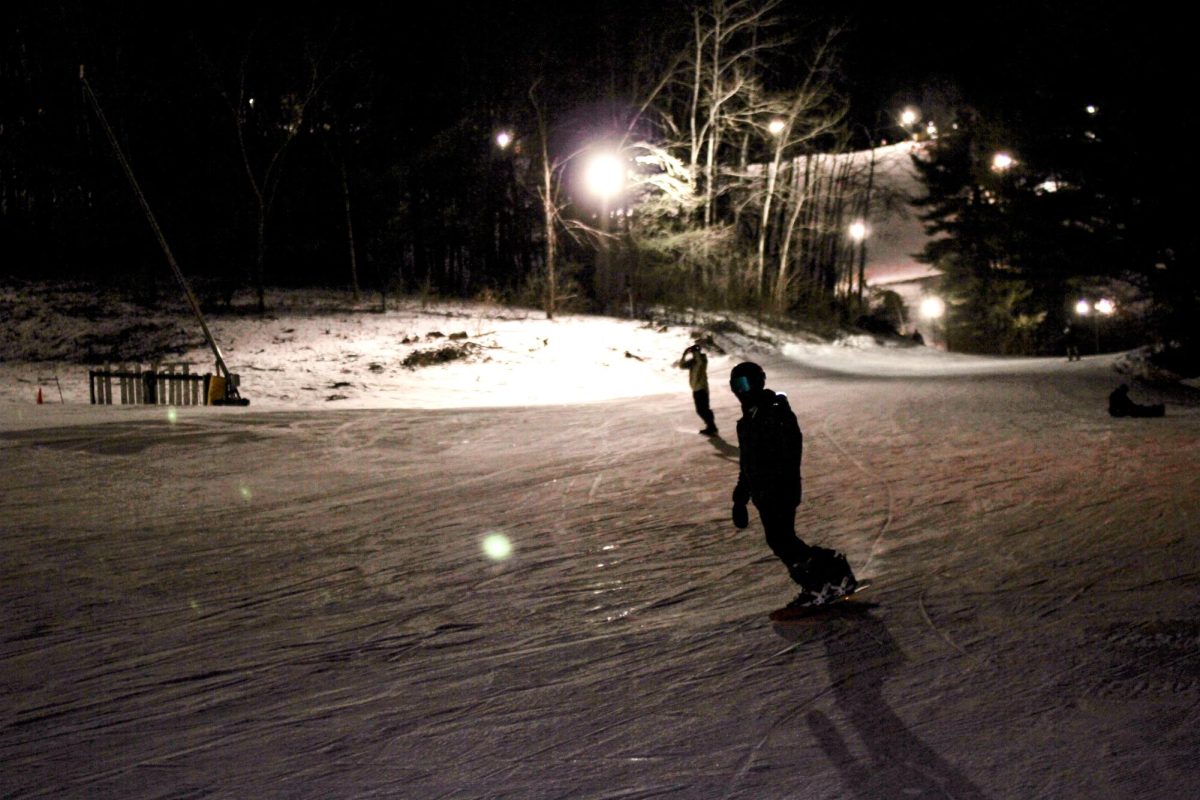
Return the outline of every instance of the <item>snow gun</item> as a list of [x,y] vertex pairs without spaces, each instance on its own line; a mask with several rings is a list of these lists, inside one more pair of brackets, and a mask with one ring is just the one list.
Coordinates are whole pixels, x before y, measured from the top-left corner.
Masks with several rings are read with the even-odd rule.
[[217,373],[210,384],[209,405],[226,405],[249,406],[249,400],[241,397],[238,388],[238,376],[230,373],[220,349],[210,331],[195,295],[175,258],[123,151],[101,108],[98,99],[86,77],[84,65],[80,65],[79,77],[86,95],[112,146],[116,156],[140,204],[173,273],[182,288],[191,309],[199,323],[207,343],[215,357]]

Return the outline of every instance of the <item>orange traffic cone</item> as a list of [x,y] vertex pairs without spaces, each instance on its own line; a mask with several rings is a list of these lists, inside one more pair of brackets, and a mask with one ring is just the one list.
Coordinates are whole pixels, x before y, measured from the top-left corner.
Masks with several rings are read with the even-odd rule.
[[40,405],[43,404],[43,395],[41,387],[38,388],[37,398],[36,402]]

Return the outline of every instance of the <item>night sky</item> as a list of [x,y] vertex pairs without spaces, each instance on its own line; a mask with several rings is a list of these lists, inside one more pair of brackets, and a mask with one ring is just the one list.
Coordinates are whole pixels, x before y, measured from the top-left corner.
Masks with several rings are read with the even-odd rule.
[[1183,30],[1176,12],[1159,12],[1154,4],[1062,2],[1036,3],[984,1],[967,3],[932,2],[879,4],[858,0],[835,4],[851,23],[845,42],[845,78],[856,116],[867,119],[874,107],[886,111],[908,102],[918,102],[928,90],[953,85],[969,102],[1010,106],[1021,103],[1032,91],[1060,97],[1065,101],[1111,104],[1138,110],[1158,107],[1157,119],[1169,125],[1169,109],[1183,84]]
[[[191,46],[212,49],[214,40],[234,39],[256,26],[267,39],[275,32],[309,25],[316,32],[339,28],[352,45],[377,57],[377,69],[405,87],[407,96],[425,105],[429,124],[461,114],[461,105],[484,86],[510,81],[520,84],[542,52],[585,67],[593,84],[624,69],[638,52],[676,45],[685,36],[690,5],[683,3],[518,1],[503,3],[452,0],[423,7],[386,3],[179,3],[168,7],[147,3],[27,3],[13,16],[17,24],[59,30],[63,35],[43,38],[63,63],[82,60],[108,40],[119,39],[131,67],[142,70],[178,68]],[[1181,95],[1186,51],[1182,19],[1160,3],[1077,2],[970,2],[876,3],[865,0],[822,1],[809,3],[789,2],[782,5],[791,30],[817,30],[836,24],[843,27],[840,79],[855,121],[871,127],[900,107],[939,94],[991,106],[1018,104],[1032,92],[1153,114],[1155,128],[1176,127],[1171,110]],[[787,63],[776,63],[774,77],[783,88],[791,78]]]
[[[8,116],[39,115],[39,123],[20,141],[19,166],[47,163],[45,184],[84,185],[63,175],[83,171],[93,183],[106,179],[111,198],[125,197],[127,190],[113,175],[111,155],[100,140],[78,84],[78,66],[83,62],[164,218],[205,219],[174,234],[193,263],[227,263],[245,242],[214,240],[205,230],[232,227],[221,210],[246,196],[223,93],[236,86],[237,61],[249,53],[258,90],[277,98],[304,69],[304,43],[326,48],[325,65],[348,63],[323,97],[344,110],[362,96],[370,101],[371,151],[362,158],[358,189],[380,195],[359,210],[379,216],[363,226],[379,232],[394,201],[363,180],[383,181],[390,170],[417,170],[420,158],[447,173],[488,159],[491,132],[502,126],[533,130],[529,86],[541,76],[546,112],[557,129],[596,132],[620,127],[688,40],[692,5],[682,2],[488,2],[445,0],[419,7],[392,3],[234,3],[221,0],[207,3],[24,2],[9,6],[2,65],[14,97]],[[762,74],[769,89],[793,89],[804,71],[805,42],[834,24],[843,28],[835,87],[848,100],[853,146],[865,146],[865,131],[876,140],[900,138],[896,114],[910,104],[934,119],[970,108],[1032,130],[1056,110],[1098,105],[1128,172],[1156,185],[1135,188],[1140,195],[1163,198],[1155,207],[1183,217],[1184,191],[1172,175],[1192,170],[1194,155],[1186,137],[1186,25],[1160,3],[1074,2],[871,3],[866,0],[783,2],[781,32],[795,35],[797,45],[772,54]],[[316,141],[290,159],[315,165],[313,170],[289,169],[290,195],[314,208],[278,209],[301,229],[313,227],[303,215],[333,217],[337,208],[315,206],[328,197],[327,158]],[[287,257],[316,263],[328,258],[317,243]],[[52,230],[29,246],[35,254],[58,238]],[[86,253],[123,244],[88,241]],[[111,230],[111,221],[96,219],[93,229]],[[50,252],[46,261],[69,260]],[[216,200],[196,199],[201,190]]]

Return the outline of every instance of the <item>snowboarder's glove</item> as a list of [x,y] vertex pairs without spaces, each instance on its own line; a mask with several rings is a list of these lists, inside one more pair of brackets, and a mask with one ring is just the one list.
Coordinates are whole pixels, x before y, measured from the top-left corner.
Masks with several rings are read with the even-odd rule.
[[747,528],[749,524],[749,516],[747,506],[743,503],[734,503],[732,510],[732,521],[736,528],[741,529]]

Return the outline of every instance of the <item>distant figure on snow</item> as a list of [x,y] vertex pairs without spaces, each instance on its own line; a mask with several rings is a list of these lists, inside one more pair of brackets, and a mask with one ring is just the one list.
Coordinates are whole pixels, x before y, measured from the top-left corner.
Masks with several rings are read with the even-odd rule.
[[754,362],[744,362],[733,368],[729,385],[742,406],[743,415],[736,425],[740,452],[740,471],[733,497],[732,519],[736,527],[743,530],[749,523],[747,503],[752,501],[759,512],[768,546],[787,568],[791,577],[801,588],[801,593],[791,605],[821,605],[839,596],[854,591],[858,584],[843,554],[825,548],[809,546],[797,537],[795,530],[796,509],[801,501],[801,465],[803,441],[801,430],[785,396],[765,387],[765,371]]
[[1069,362],[1081,360],[1078,343],[1078,335],[1076,330],[1071,324],[1067,324],[1063,332],[1066,354]]
[[1166,414],[1164,404],[1142,405],[1133,402],[1128,395],[1129,389],[1128,385],[1123,383],[1109,395],[1109,414],[1114,417],[1162,417]]
[[707,376],[707,357],[703,351],[701,344],[697,342],[686,349],[679,363],[680,368],[689,370],[689,382],[692,392],[696,412],[705,423],[705,428],[698,432],[702,434],[711,436],[718,433],[718,429],[715,423],[715,419],[710,407],[709,388]]

